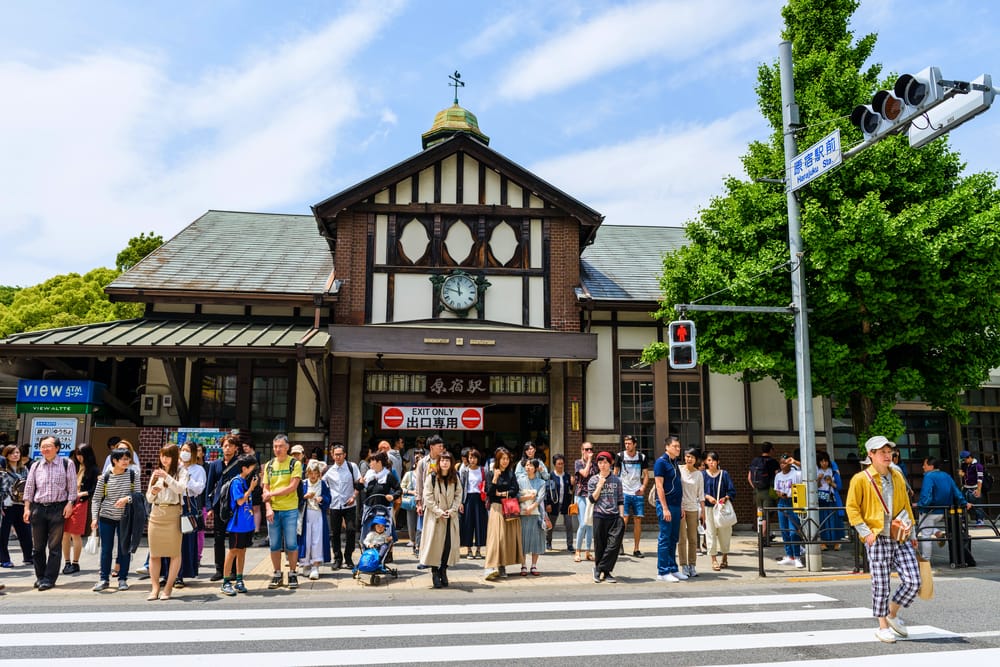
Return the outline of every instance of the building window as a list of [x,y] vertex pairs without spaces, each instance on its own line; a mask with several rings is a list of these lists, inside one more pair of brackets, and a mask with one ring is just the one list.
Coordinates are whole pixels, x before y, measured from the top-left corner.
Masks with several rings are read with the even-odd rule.
[[251,431],[274,434],[288,431],[288,378],[279,376],[269,377],[254,376],[253,380],[251,404]]
[[237,395],[237,376],[235,371],[206,371],[202,377],[200,401],[200,419],[198,423],[200,427],[214,427],[229,429],[236,427]]
[[635,438],[637,449],[651,459],[654,458],[655,440],[655,400],[653,374],[651,368],[640,363],[639,353],[623,353],[619,355],[619,389],[620,429],[622,436],[631,435]]
[[985,465],[997,465],[1000,461],[1000,418],[1000,413],[994,412],[969,412],[969,423],[962,426],[962,447],[968,450],[981,462]]
[[239,360],[232,366],[205,365],[200,368],[200,391],[192,399],[194,420],[200,427],[227,429],[240,429],[248,434],[254,444],[269,443],[275,434],[292,430],[295,397],[294,386],[296,369],[293,363],[262,360]]
[[679,436],[684,449],[691,447],[702,449],[701,435],[702,425],[701,384],[699,375],[695,373],[681,373],[670,373],[668,384],[668,422],[670,434]]

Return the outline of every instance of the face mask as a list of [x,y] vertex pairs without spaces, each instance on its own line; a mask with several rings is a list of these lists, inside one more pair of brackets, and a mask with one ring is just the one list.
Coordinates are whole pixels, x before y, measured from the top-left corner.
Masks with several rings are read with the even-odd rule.
[[180,453],[180,459],[181,461],[186,463],[190,461],[192,457],[191,452],[187,451],[183,451],[181,452]]

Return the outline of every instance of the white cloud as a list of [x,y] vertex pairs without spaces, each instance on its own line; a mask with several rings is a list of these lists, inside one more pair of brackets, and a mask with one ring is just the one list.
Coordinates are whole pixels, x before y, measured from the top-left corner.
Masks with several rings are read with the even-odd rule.
[[533,165],[532,170],[553,184],[601,212],[609,224],[680,226],[696,215],[698,210],[706,206],[711,197],[721,193],[725,176],[744,176],[740,158],[752,138],[764,136],[767,129],[758,112],[749,108],[704,126],[678,126],[652,135],[637,137],[624,143],[574,153]]
[[[5,193],[0,213],[0,247],[5,248],[5,260],[0,266],[0,284],[32,284],[58,273],[108,266],[130,237],[150,229],[169,237],[209,207],[266,211],[320,190],[317,180],[337,147],[338,132],[357,112],[362,92],[348,69],[352,60],[391,18],[397,5],[370,3],[340,16],[318,30],[286,44],[253,54],[242,67],[214,71],[193,82],[169,81],[165,65],[145,53],[121,52],[84,56],[46,68],[0,62],[0,87],[20,103],[0,106],[0,142],[5,154],[0,170]],[[47,257],[45,263],[22,258]]]
[[615,8],[566,30],[515,59],[506,70],[499,85],[499,96],[513,100],[524,100],[567,88],[622,67],[654,57],[675,62],[695,62],[703,54],[711,54],[721,48],[732,49],[731,41],[743,39],[741,31],[761,18],[761,7],[755,3],[717,1],[708,3],[686,0],[671,0]]

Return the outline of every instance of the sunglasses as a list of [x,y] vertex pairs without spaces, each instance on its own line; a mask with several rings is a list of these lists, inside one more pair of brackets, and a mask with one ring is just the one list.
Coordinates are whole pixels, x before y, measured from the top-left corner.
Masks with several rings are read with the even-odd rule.
[[592,451],[594,450],[591,448],[583,448],[585,449],[581,450],[585,452]]

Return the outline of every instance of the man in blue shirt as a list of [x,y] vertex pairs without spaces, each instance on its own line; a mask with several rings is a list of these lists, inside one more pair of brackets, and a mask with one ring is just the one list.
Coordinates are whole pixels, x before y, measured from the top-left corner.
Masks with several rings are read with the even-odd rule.
[[689,578],[684,573],[680,572],[676,560],[676,549],[680,531],[682,490],[678,461],[681,450],[681,444],[678,436],[669,436],[666,441],[664,454],[655,461],[654,468],[654,477],[656,489],[656,512],[659,523],[659,532],[657,546],[657,581],[673,583]]
[[920,542],[921,556],[926,560],[930,560],[933,544],[932,538],[942,539],[945,535],[939,530],[943,525],[945,507],[965,505],[966,509],[972,509],[972,504],[967,501],[950,475],[938,469],[938,460],[934,457],[927,457],[923,463],[924,476],[918,506],[922,514],[920,521],[921,536],[925,541]]

